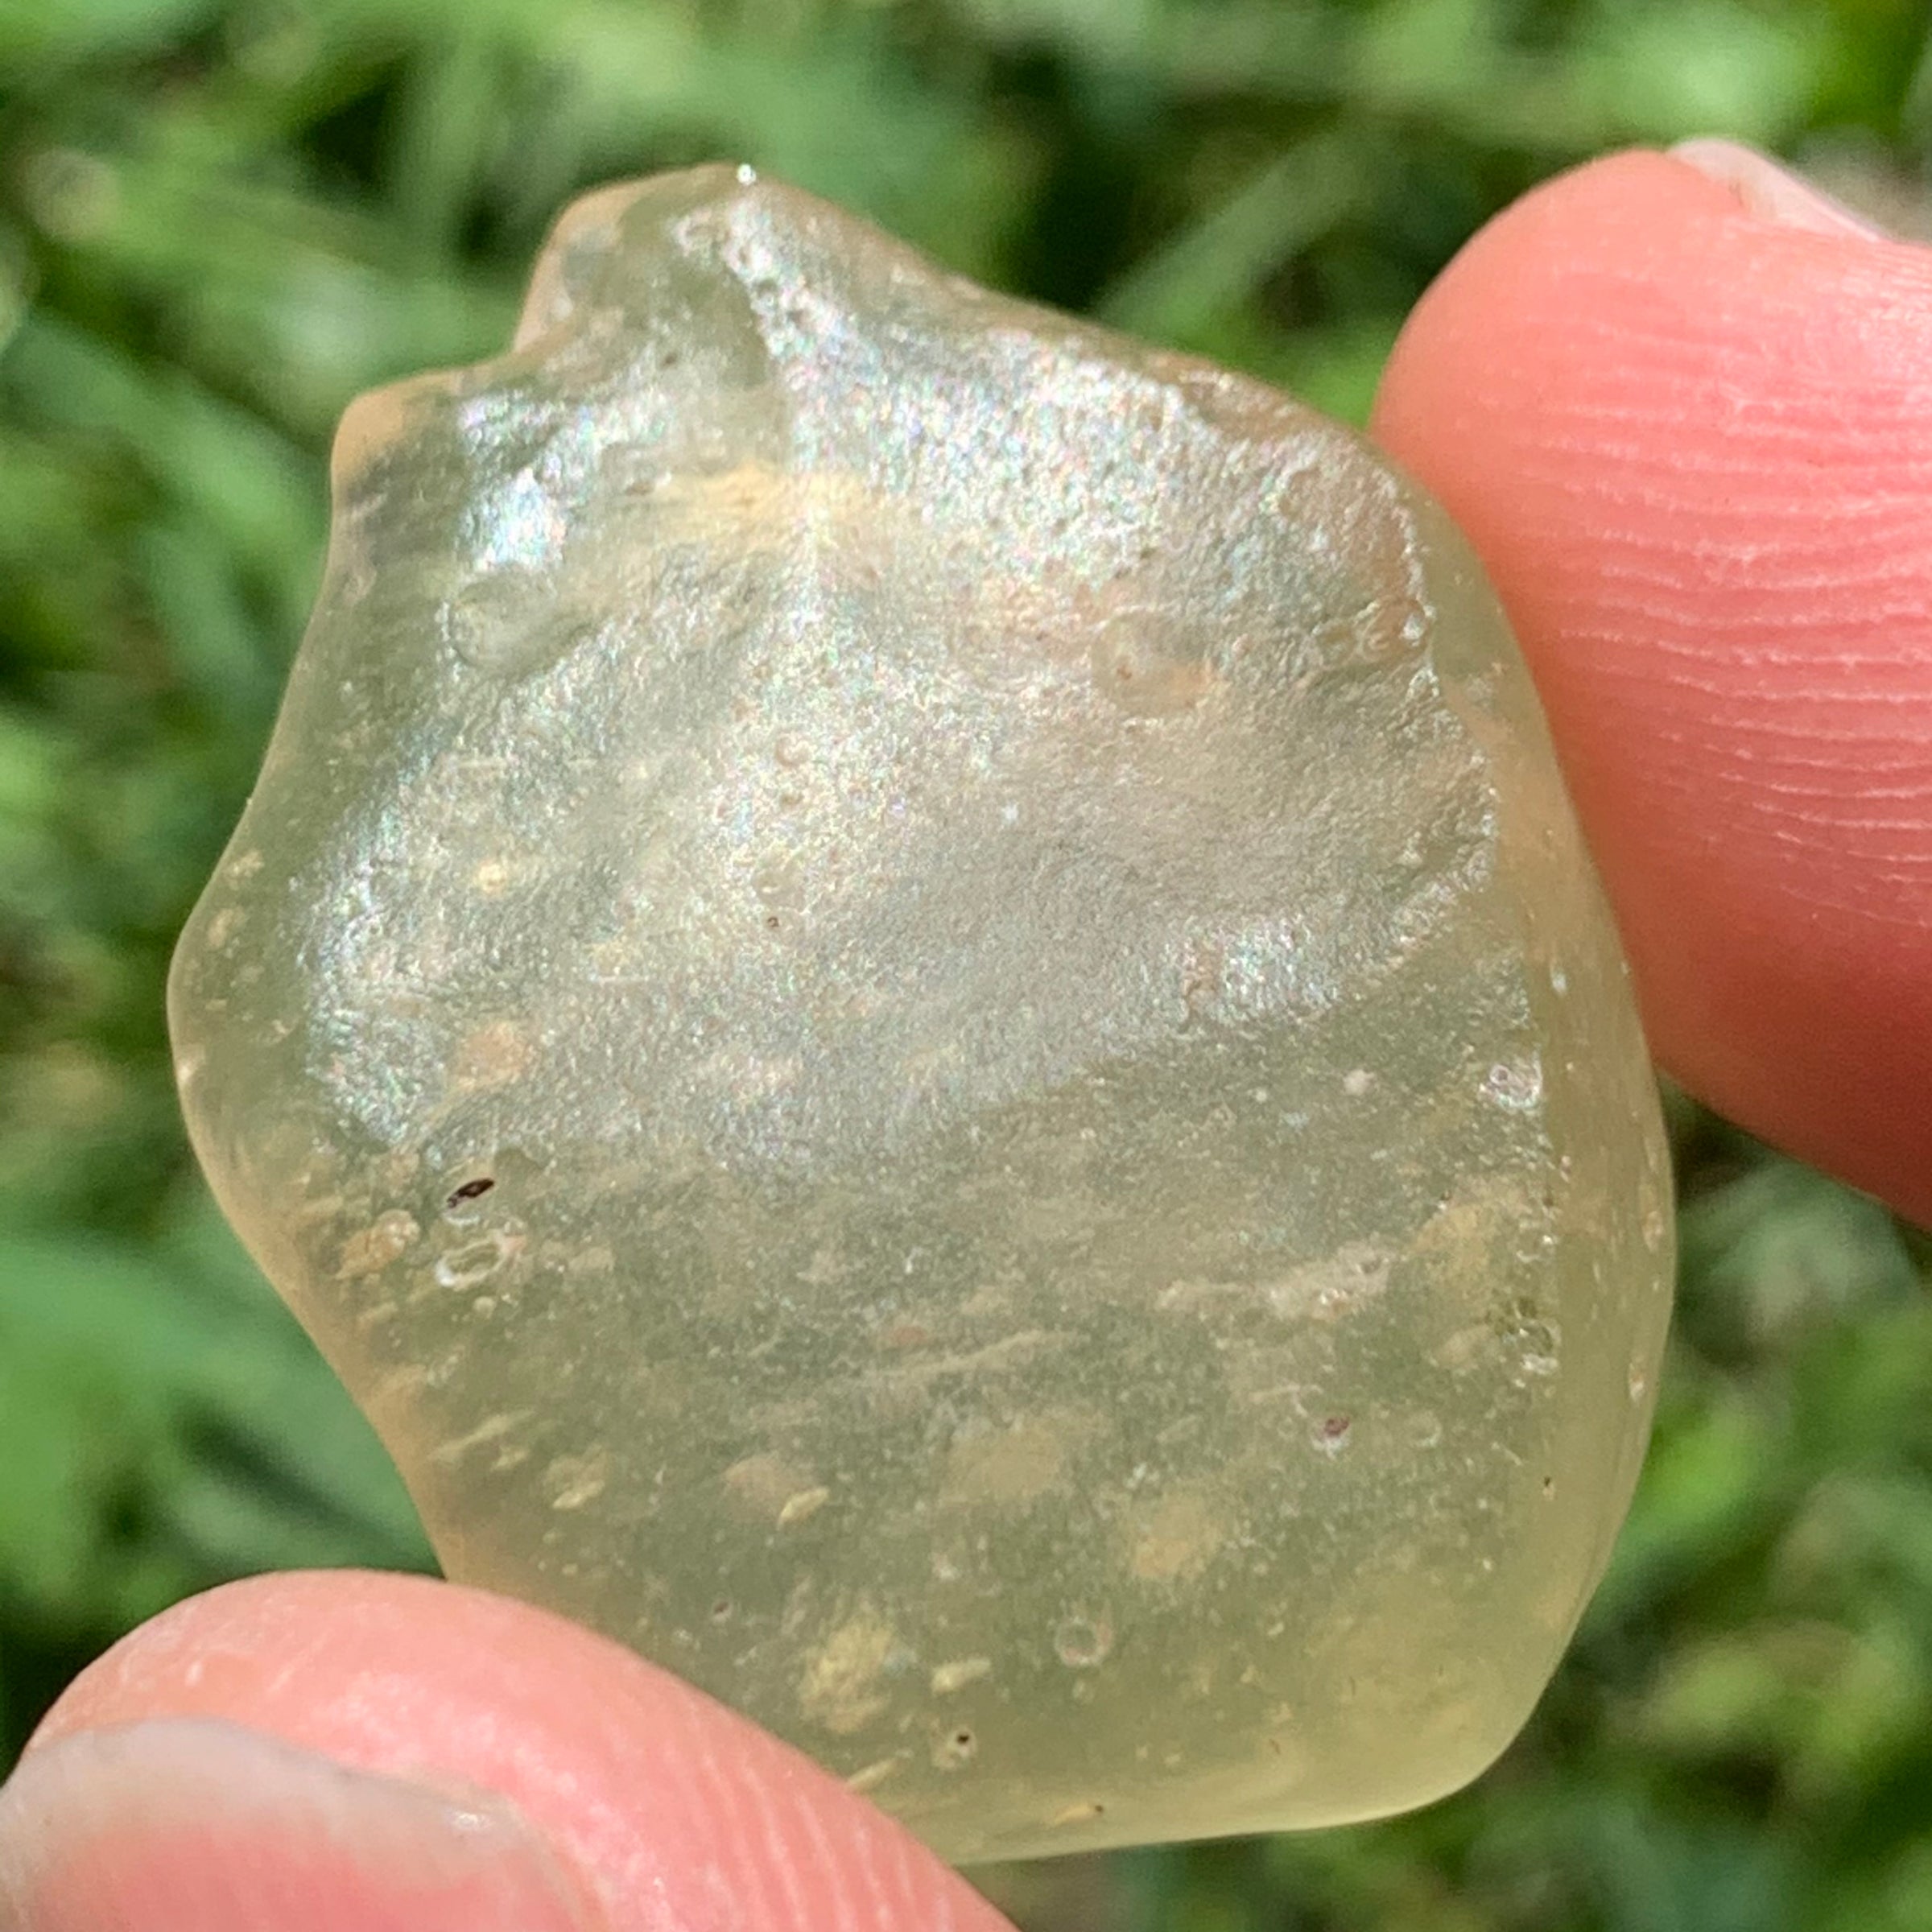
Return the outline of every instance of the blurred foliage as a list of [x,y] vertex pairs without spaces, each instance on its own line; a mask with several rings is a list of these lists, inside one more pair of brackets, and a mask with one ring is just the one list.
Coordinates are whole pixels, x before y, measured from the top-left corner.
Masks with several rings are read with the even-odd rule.
[[[127,1624],[196,1587],[277,1564],[427,1562],[408,1505],[367,1430],[225,1232],[191,1169],[175,1116],[159,998],[168,947],[246,791],[320,564],[328,432],[353,391],[423,365],[474,358],[502,341],[522,269],[559,204],[599,179],[720,155],[745,158],[870,213],[962,270],[1257,370],[1359,420],[1402,313],[1476,224],[1544,174],[1609,145],[1723,131],[1810,158],[1839,188],[1894,211],[1925,207],[1932,83],[1924,0],[0,0],[0,1764],[68,1674]],[[1684,1248],[1682,1315],[1641,1503],[1580,1641],[1528,1736],[1476,1790],[1419,1816],[1373,1827],[985,1875],[1030,1926],[1144,1932],[1921,1932],[1932,1923],[1932,1311],[1926,1248],[1872,1206],[1678,1106]]]

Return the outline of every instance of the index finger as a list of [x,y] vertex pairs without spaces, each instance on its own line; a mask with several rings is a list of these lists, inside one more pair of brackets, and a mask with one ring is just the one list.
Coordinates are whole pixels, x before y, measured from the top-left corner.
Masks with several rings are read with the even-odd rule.
[[1666,1068],[1740,1125],[1932,1220],[1932,252],[1839,227],[1797,185],[1761,176],[1744,193],[1678,158],[1633,152],[1552,181],[1498,217],[1465,249],[1418,306],[1393,354],[1375,411],[1375,433],[1455,514],[1485,560],[1519,633],[1632,958],[1650,1038]]

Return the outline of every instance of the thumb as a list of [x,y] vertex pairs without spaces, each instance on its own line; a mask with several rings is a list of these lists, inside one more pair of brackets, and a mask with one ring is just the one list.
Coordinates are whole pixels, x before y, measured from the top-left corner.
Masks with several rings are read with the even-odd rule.
[[0,1798],[0,1926],[8,1932],[1011,1932],[992,1907],[882,1814],[774,1738],[610,1641],[526,1605],[420,1578],[334,1571],[256,1578],[190,1600],[138,1629],[82,1674],[52,1711]]
[[1624,153],[1558,178],[1499,217],[1464,250],[1418,305],[1394,352],[1375,411],[1375,434],[1455,514],[1488,566],[1530,663],[1632,960],[1653,1046],[1673,1075],[1740,1124],[1878,1194],[1917,1219],[1932,1220],[1932,252],[1880,237],[1761,158],[1720,143],[1691,143],[1684,156]]

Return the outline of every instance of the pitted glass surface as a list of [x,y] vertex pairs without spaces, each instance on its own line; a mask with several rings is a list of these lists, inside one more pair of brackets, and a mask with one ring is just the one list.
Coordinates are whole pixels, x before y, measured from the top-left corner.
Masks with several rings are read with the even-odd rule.
[[1472,558],[1443,514],[1351,435],[1258,383],[970,287],[851,217],[790,189],[713,168],[606,190],[566,214],[539,265],[512,352],[364,398],[343,425],[328,578],[256,795],[180,947],[171,993],[180,1076],[196,1145],[230,1217],[383,1432],[450,1572],[588,1620],[790,1738],[960,1860],[1345,1821],[1423,1802],[1480,1771],[1527,1715],[1601,1569],[1640,1459],[1667,1307],[1666,1181],[1655,1099],[1621,962],[1521,663]]

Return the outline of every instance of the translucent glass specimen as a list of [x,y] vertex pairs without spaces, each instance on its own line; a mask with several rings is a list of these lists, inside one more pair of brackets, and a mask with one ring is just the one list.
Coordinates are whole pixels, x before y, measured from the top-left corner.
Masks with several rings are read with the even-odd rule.
[[799,1744],[957,1860],[1356,1819],[1425,1802],[1479,1772],[1521,1724],[1598,1577],[1637,1472],[1667,1308],[1666,1183],[1653,1093],[1621,963],[1520,661],[1469,552],[1440,512],[1349,434],[1257,383],[974,288],[836,209],[737,171],[700,170],[609,190],[574,207],[544,253],[512,353],[364,398],[342,427],[328,578],[256,795],[181,945],[171,995],[180,1076],[196,1145],[230,1216],[385,1435],[452,1573],[587,1619]]

